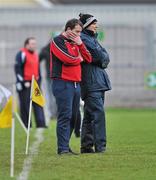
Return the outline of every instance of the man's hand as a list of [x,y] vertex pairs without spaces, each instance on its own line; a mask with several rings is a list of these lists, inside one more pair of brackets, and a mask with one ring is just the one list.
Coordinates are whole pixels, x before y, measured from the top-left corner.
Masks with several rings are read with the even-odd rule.
[[83,58],[80,54],[79,57],[82,63],[84,60]]
[[26,88],[30,88],[31,84],[30,82],[24,82],[24,87]]
[[82,44],[82,40],[81,40],[80,36],[77,35],[70,30],[66,32],[67,35],[69,39],[70,39],[78,45],[81,45]]
[[73,40],[77,45],[81,45],[82,44],[82,40],[81,40],[80,36],[78,36],[74,39]]

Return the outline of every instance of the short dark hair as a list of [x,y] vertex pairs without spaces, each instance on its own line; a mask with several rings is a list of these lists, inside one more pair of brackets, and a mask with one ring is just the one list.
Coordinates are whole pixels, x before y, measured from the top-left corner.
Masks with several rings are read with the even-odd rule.
[[68,20],[65,26],[65,32],[69,27],[71,30],[75,28],[76,25],[80,25],[83,29],[83,25],[80,20],[74,18],[69,20]]
[[33,37],[28,37],[24,42],[24,47],[28,44],[29,44],[30,39],[31,40],[35,40],[37,38]]

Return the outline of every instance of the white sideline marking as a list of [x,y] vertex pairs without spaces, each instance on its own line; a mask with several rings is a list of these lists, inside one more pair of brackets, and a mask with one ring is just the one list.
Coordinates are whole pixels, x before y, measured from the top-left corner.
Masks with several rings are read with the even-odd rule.
[[44,140],[43,133],[44,129],[42,127],[41,129],[37,129],[35,135],[36,140],[32,145],[29,150],[29,154],[27,158],[24,161],[23,167],[22,171],[17,178],[17,180],[26,180],[28,179],[30,170],[31,170],[33,158],[38,154],[38,150],[39,146],[43,141]]

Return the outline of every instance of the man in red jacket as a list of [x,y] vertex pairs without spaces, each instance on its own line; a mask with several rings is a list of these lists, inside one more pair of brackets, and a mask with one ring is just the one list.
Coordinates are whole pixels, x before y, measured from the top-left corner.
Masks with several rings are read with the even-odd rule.
[[[20,50],[16,55],[15,64],[16,84],[16,88],[19,96],[20,104],[20,112],[22,120],[26,128],[28,127],[29,105],[30,101],[30,95],[31,85],[32,75],[34,75],[34,77],[38,82],[39,83],[40,76],[39,69],[39,60],[38,55],[36,51],[36,39],[33,37],[29,37],[25,40],[24,44],[24,48],[20,49]],[[33,105],[36,123],[37,128],[44,128],[46,127],[45,120],[44,112],[42,107],[33,102]]]
[[80,35],[82,28],[82,24],[79,20],[75,19],[71,19],[66,23],[65,27],[65,31],[61,34],[52,40],[50,50],[51,48],[51,78],[53,79],[53,83],[52,87],[54,96],[55,96],[58,110],[57,129],[57,137],[58,153],[59,155],[66,154],[74,154],[69,147],[69,142],[72,131],[70,127],[71,122],[73,118],[72,117],[73,115],[77,115],[79,109],[80,95],[80,91],[81,71],[81,62],[86,61],[84,62],[90,63],[92,59],[90,54],[86,47],[81,40]]

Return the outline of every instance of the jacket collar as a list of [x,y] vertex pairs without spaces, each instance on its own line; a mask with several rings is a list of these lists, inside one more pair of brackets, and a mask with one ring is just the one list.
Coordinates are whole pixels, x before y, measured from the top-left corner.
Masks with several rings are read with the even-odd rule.
[[36,52],[34,51],[32,51],[24,47],[25,48],[21,48],[22,51],[25,51],[30,53],[33,54]]
[[82,32],[85,34],[89,35],[90,36],[97,38],[98,34],[99,33],[94,33],[93,31],[86,29],[85,28]]

